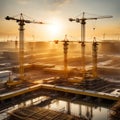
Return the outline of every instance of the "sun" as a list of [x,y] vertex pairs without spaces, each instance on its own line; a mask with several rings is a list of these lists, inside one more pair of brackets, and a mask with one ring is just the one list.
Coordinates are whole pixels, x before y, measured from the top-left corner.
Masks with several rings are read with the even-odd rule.
[[56,23],[51,25],[50,25],[49,29],[51,34],[58,34],[60,31],[60,26],[61,28],[60,24]]
[[59,36],[61,34],[62,30],[62,24],[60,20],[58,19],[52,19],[52,23],[51,21],[50,24],[48,26],[48,31],[50,36],[55,37]]

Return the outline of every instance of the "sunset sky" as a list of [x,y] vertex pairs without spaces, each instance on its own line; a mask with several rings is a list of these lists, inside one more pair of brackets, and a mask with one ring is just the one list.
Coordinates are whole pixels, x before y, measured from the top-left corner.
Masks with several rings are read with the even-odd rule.
[[[81,30],[81,26],[79,23],[71,22],[68,21],[68,18],[74,18],[78,17],[81,18],[82,16],[82,11],[86,12],[85,17],[95,17],[100,16],[111,15],[114,17],[112,18],[96,20],[97,21],[93,20],[86,21],[86,38],[87,40],[92,39],[94,35],[95,36],[102,40],[104,32],[106,34],[106,38],[113,37],[118,37],[118,34],[120,34],[120,0],[0,0],[0,40],[9,40],[11,39],[15,40],[17,35],[17,39],[19,35],[18,27],[19,28],[18,24],[14,21],[8,21],[3,19],[7,16],[11,16],[12,17],[17,16],[17,18],[19,18],[18,14],[23,13],[25,16],[26,14],[25,19],[29,19],[38,21],[42,21],[48,23],[43,25],[37,24],[26,24],[25,27],[25,40],[33,40],[33,35],[35,40],[51,40],[60,39],[58,40],[64,39],[65,34],[67,34],[69,39],[74,40],[80,40]],[[95,28],[95,30],[92,29]]]

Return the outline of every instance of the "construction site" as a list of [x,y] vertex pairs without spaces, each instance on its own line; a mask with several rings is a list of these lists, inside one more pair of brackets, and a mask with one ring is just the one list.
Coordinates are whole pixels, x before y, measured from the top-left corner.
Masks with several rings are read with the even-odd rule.
[[[104,116],[100,120],[120,120],[120,106],[120,70],[119,55],[120,51],[119,47],[120,41],[113,42],[105,40],[98,42],[96,37],[94,36],[92,42],[87,42],[85,38],[85,25],[88,20],[94,20],[107,18],[111,18],[113,16],[104,16],[88,18],[85,17],[84,11],[82,18],[69,18],[69,22],[76,22],[81,24],[81,41],[73,40],[69,40],[69,36],[65,35],[62,40],[55,40],[46,42],[40,41],[32,41],[24,42],[24,26],[29,23],[36,24],[46,24],[43,22],[38,22],[29,20],[25,20],[23,14],[20,14],[20,18],[16,18],[7,16],[5,19],[15,21],[19,26],[19,40],[11,41],[13,40],[5,41],[0,43],[0,97],[0,120],[98,120],[100,116]],[[111,46],[115,48],[111,50]]]

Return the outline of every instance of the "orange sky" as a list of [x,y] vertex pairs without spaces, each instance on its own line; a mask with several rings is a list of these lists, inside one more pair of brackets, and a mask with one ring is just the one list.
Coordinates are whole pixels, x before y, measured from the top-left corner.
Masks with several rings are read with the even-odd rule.
[[[113,17],[114,18],[106,19],[102,19],[95,21],[96,20],[91,20],[87,21],[86,26],[86,40],[90,40],[95,36],[101,39],[103,38],[103,34],[105,33],[106,35],[106,39],[110,37],[111,39],[116,37],[116,39],[118,38],[118,34],[120,34],[120,15],[119,10],[120,0],[69,0],[0,0],[0,40],[13,40],[18,39],[19,33],[18,28],[19,28],[18,24],[14,21],[8,21],[4,20],[4,17],[9,16],[14,16],[21,13],[25,14],[25,19],[29,19],[39,21],[43,21],[49,23],[49,24],[40,25],[38,24],[26,24],[25,27],[25,40],[33,40],[33,36],[34,36],[34,40],[45,40],[64,39],[65,34],[67,34],[69,39],[74,40],[80,40],[81,29],[81,25],[78,23],[72,22],[72,23],[67,20],[71,17],[76,18],[76,17],[81,18],[82,16],[81,14],[84,10],[87,14],[86,13],[85,17],[94,17],[108,15],[112,15]],[[93,15],[93,14],[97,14],[98,15]],[[19,18],[19,16],[16,17]],[[95,28],[95,30],[92,29]]]

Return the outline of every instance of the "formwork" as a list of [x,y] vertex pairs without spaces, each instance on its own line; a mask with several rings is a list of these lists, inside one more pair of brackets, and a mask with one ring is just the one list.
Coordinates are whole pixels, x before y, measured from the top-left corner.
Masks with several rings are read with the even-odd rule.
[[21,108],[7,114],[9,114],[9,118],[8,116],[7,120],[86,120],[75,116],[73,116],[69,115],[62,112],[59,112],[43,108],[42,108],[35,106],[30,106],[32,107]]

